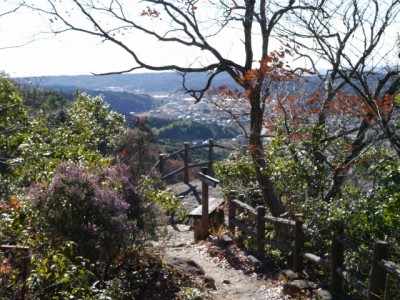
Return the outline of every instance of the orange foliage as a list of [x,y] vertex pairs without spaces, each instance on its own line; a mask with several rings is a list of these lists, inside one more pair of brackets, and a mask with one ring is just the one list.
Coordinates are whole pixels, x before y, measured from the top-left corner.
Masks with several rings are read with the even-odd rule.
[[19,201],[19,200],[14,197],[13,196],[10,200],[10,203],[13,209],[17,212],[23,207],[23,203]]
[[355,118],[362,119],[368,118],[367,122],[372,122],[373,120],[372,116],[374,116],[378,113],[385,117],[387,117],[391,112],[393,108],[395,98],[391,95],[387,95],[387,94],[373,102],[367,101],[363,98],[361,96],[353,95],[340,91],[335,100],[331,104],[330,108],[330,112],[333,114],[340,115],[338,114],[351,116]]
[[208,97],[217,95],[223,98],[239,99],[243,97],[243,93],[236,89],[230,89],[228,88],[224,85],[214,88],[207,91]]
[[0,263],[0,274],[4,275],[8,275],[12,273],[12,269],[8,258],[3,258],[2,262],[1,260]]
[[266,118],[265,117],[263,125],[265,129],[266,129],[270,132],[275,132],[277,129],[277,127],[273,120],[272,116],[270,116]]
[[381,113],[386,117],[390,114],[393,108],[393,106],[395,102],[395,98],[393,95],[385,94],[384,97],[382,97],[378,103],[377,103]]
[[299,76],[295,71],[291,70],[289,65],[284,61],[285,55],[292,55],[291,51],[287,49],[282,49],[273,51],[267,56],[263,58],[260,62],[260,67],[256,69],[249,70],[240,80],[243,84],[248,85],[255,86],[260,79],[273,81],[276,82],[291,80]]
[[330,113],[337,115],[345,115],[360,119],[364,117],[367,111],[367,108],[363,99],[363,98],[357,95],[353,95],[342,91],[339,91],[335,100],[330,103]]
[[0,200],[0,210],[5,211],[7,211],[11,209],[16,212],[18,212],[24,205],[23,203],[16,198],[14,197],[13,197],[8,201],[6,201]]

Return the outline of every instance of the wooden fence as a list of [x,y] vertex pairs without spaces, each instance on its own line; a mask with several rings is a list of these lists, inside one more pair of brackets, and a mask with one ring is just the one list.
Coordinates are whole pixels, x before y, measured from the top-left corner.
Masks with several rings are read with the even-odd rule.
[[[389,274],[400,280],[400,266],[388,260],[389,246],[387,242],[381,241],[375,241],[372,257],[367,257],[371,263],[369,279],[369,286],[367,286],[352,274],[344,268],[344,252],[346,248],[357,252],[361,255],[367,256],[361,253],[357,244],[347,237],[343,236],[343,227],[339,223],[332,232],[331,249],[330,259],[323,258],[311,253],[304,252],[305,238],[308,228],[303,222],[301,214],[296,215],[294,220],[267,216],[265,207],[261,206],[254,208],[243,202],[245,196],[241,195],[236,199],[235,192],[231,191],[228,200],[228,226],[232,233],[235,233],[236,228],[242,231],[247,235],[256,238],[256,254],[262,262],[265,258],[265,245],[267,244],[286,252],[292,253],[293,263],[293,271],[298,272],[302,272],[305,260],[319,266],[329,271],[331,275],[330,284],[331,293],[336,297],[340,297],[343,293],[343,285],[345,281],[367,299],[373,300],[384,299],[386,291],[386,281],[388,273]],[[265,238],[266,223],[292,228],[294,245],[289,243]],[[244,211],[255,219],[255,229],[244,224],[237,216],[237,210]]]
[[[187,142],[184,143],[184,148],[177,151],[167,156],[164,154],[160,154],[158,162],[153,169],[158,169],[161,175],[163,180],[165,180],[181,172],[185,173],[184,174],[184,178],[183,180],[185,184],[189,184],[189,169],[197,167],[202,167],[206,166],[210,172],[212,170],[212,166],[214,154],[214,148],[219,148],[229,150],[234,150],[234,148],[215,143],[211,138],[207,144],[196,145],[192,146]],[[167,174],[164,174],[164,165],[167,160],[177,157],[177,156],[183,153],[183,158],[184,166],[173,171]],[[208,160],[203,162],[191,163],[190,152],[197,149],[201,149],[203,148],[208,148]]]

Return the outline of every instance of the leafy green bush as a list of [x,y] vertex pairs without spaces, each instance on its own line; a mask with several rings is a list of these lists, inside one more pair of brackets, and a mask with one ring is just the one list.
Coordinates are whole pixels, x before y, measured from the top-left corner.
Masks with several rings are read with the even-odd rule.
[[28,112],[23,100],[19,95],[14,85],[4,74],[0,72],[0,192],[2,196],[7,196],[7,198],[11,196],[14,182],[8,178],[8,174],[12,166],[8,161],[14,159],[19,153],[18,147],[26,137],[30,127]]
[[243,194],[245,197],[245,199],[252,199],[255,193],[257,195],[258,187],[255,171],[251,157],[247,155],[240,152],[232,152],[224,161],[220,162],[215,162],[213,165],[216,177],[220,182],[221,187],[224,194],[227,195],[230,190],[235,190],[237,194]]
[[35,182],[51,180],[57,166],[64,161],[68,160],[91,166],[108,166],[111,162],[111,151],[118,133],[122,132],[125,120],[122,115],[110,110],[108,105],[102,97],[90,97],[84,94],[77,94],[74,102],[65,111],[65,120],[55,124],[51,116],[35,116],[30,120],[29,128],[17,146],[17,154],[8,160],[12,170],[10,175],[14,184],[26,187]]
[[99,291],[94,285],[96,278],[93,272],[94,266],[85,259],[79,256],[75,256],[75,247],[74,243],[68,242],[62,242],[56,247],[46,248],[50,245],[46,243],[42,243],[40,248],[36,248],[31,258],[31,268],[29,280],[28,279],[29,295],[30,299],[98,299],[97,295]]
[[96,281],[93,271],[94,267],[87,260],[75,255],[75,243],[63,241],[59,239],[50,241],[48,236],[42,230],[42,220],[37,213],[29,204],[15,197],[8,199],[0,200],[0,210],[1,214],[0,225],[0,244],[22,246],[28,247],[28,251],[15,249],[0,252],[0,299],[21,299],[24,283],[23,275],[24,269],[24,261],[31,261],[27,264],[29,276],[25,286],[25,299],[66,299],[72,297],[79,299],[98,299],[94,296],[98,291],[92,289],[92,284]]
[[143,199],[147,202],[151,202],[158,206],[165,215],[169,217],[168,221],[172,221],[175,216],[180,220],[183,220],[186,214],[181,201],[168,189],[164,189],[160,187],[154,182],[157,182],[149,177],[143,176],[139,182],[138,187],[138,192]]
[[[11,198],[0,198],[0,245],[7,245],[30,246],[31,234],[31,229],[30,222],[32,213],[27,205],[16,197],[12,196]],[[23,281],[22,275],[24,266],[23,263],[26,258],[26,251],[22,250],[11,250],[3,249],[0,253],[0,299],[17,299],[22,291]]]

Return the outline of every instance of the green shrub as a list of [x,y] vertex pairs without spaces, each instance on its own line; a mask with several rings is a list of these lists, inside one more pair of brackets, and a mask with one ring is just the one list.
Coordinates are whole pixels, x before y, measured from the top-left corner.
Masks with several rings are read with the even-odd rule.
[[251,157],[247,155],[243,154],[239,152],[232,152],[228,157],[228,158],[221,162],[216,162],[213,164],[216,176],[219,180],[224,194],[228,194],[230,190],[235,190],[239,194],[244,194],[246,199],[251,198],[256,190],[258,190],[258,186],[255,172]]
[[140,195],[146,202],[153,203],[169,218],[168,221],[172,221],[175,216],[180,220],[183,220],[186,214],[182,204],[181,200],[176,197],[173,192],[168,189],[163,189],[155,183],[157,179],[154,180],[148,177],[143,176],[139,182],[138,187],[138,192]]
[[51,180],[58,165],[65,161],[72,161],[91,166],[109,166],[111,162],[111,151],[118,133],[122,131],[125,120],[122,115],[110,110],[108,105],[102,97],[90,97],[84,94],[77,94],[74,102],[64,112],[64,118],[56,123],[53,115],[46,115],[32,116],[29,121],[29,129],[18,141],[16,145],[16,154],[8,158],[10,183],[22,187],[30,186],[34,182]]
[[61,242],[58,247],[48,248],[48,243],[42,243],[40,248],[36,248],[31,258],[31,267],[30,276],[28,281],[29,293],[29,299],[98,299],[96,295],[100,291],[94,287],[96,278],[93,272],[94,268],[87,260],[79,256],[75,256],[75,247],[74,243],[68,242]]

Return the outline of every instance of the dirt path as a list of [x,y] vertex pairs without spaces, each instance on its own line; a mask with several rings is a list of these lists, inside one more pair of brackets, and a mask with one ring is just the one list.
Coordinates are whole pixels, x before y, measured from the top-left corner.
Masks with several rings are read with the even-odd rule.
[[[261,273],[256,273],[246,254],[234,245],[230,245],[218,246],[212,239],[204,242],[194,243],[193,238],[193,231],[191,225],[179,224],[172,226],[167,226],[164,230],[163,238],[157,242],[158,246],[163,249],[166,260],[177,258],[190,259],[197,263],[204,271],[205,275],[213,278],[215,285],[215,289],[210,289],[210,295],[212,299],[217,300],[225,299],[250,300],[268,299],[273,300],[290,299],[282,294],[282,288],[283,282],[278,279],[278,275],[272,271],[265,270]],[[181,196],[182,200],[188,211],[199,205],[201,197],[201,183],[195,181],[188,185],[180,184],[169,186],[176,195]],[[218,188],[210,188],[209,193],[210,197],[221,197]]]

